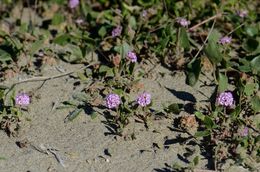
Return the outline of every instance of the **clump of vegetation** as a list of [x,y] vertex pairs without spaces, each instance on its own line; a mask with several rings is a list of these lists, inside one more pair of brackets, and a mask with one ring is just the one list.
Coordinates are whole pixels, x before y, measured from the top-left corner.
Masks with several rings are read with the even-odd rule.
[[[186,73],[186,83],[191,86],[195,86],[201,75],[209,75],[215,90],[206,106],[195,108],[195,112],[181,118],[174,118],[175,127],[189,135],[190,142],[186,142],[186,146],[196,145],[196,150],[190,151],[191,162],[185,167],[175,163],[171,168],[177,170],[192,170],[198,165],[200,156],[207,152],[207,157],[214,160],[213,170],[220,170],[226,168],[225,164],[229,159],[233,159],[235,164],[239,164],[252,171],[259,169],[260,158],[260,123],[259,119],[260,105],[259,83],[260,73],[260,19],[259,2],[251,0],[247,1],[189,0],[176,1],[172,0],[129,0],[123,1],[93,0],[85,1],[76,0],[20,1],[16,3],[4,0],[0,8],[0,73],[1,81],[15,77],[21,73],[25,73],[32,76],[39,73],[47,65],[54,65],[60,60],[73,64],[78,63],[85,65],[82,69],[53,77],[54,78],[73,74],[80,84],[84,85],[84,89],[73,95],[71,100],[65,100],[60,108],[65,107],[74,108],[64,122],[72,121],[83,111],[94,118],[99,114],[103,115],[108,119],[104,122],[111,133],[122,136],[125,127],[133,116],[139,118],[148,129],[148,118],[156,114],[152,108],[152,102],[153,96],[141,87],[137,86],[142,78],[146,78],[151,73],[147,68],[148,63],[155,66],[159,64],[172,71],[180,70]],[[11,134],[19,128],[21,113],[30,102],[30,98],[26,93],[16,94],[14,90],[16,83],[12,87],[0,87],[0,116],[1,128]],[[158,112],[166,115],[179,113],[185,105],[173,103]],[[134,93],[139,95],[135,98],[131,97]],[[53,78],[40,78],[45,81]],[[97,54],[96,59],[92,54]]]

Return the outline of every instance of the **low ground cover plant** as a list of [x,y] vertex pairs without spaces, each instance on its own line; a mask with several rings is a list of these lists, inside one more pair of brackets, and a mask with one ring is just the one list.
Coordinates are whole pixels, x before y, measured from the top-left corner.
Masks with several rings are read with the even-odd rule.
[[[259,2],[251,0],[247,1],[192,0],[130,0],[120,1],[98,0],[76,0],[20,1],[16,3],[8,0],[2,0],[0,10],[1,14],[0,21],[0,76],[2,81],[15,77],[22,73],[32,76],[39,74],[46,65],[54,65],[60,60],[73,64],[78,63],[84,65],[82,69],[48,78],[39,78],[44,81],[55,78],[71,75],[85,88],[72,95],[70,100],[63,100],[63,104],[59,108],[71,108],[64,122],[73,121],[78,115],[85,113],[94,118],[98,115],[103,115],[107,120],[103,122],[112,134],[123,136],[124,129],[133,117],[143,122],[145,128],[149,128],[150,117],[162,114],[166,117],[173,116],[173,128],[186,134],[184,145],[190,150],[186,155],[190,162],[184,165],[174,163],[168,167],[172,170],[193,170],[199,164],[200,154],[215,162],[209,167],[213,170],[221,170],[228,169],[226,163],[240,165],[252,171],[259,170],[260,156],[260,94],[259,89],[260,67],[260,19]],[[176,115],[184,110],[185,104],[173,102],[158,111],[154,110],[152,103],[154,97],[140,85],[142,79],[147,78],[153,71],[148,69],[149,64],[153,69],[157,65],[161,65],[172,72],[181,71],[186,74],[186,84],[193,86],[197,85],[202,75],[209,76],[211,82],[204,85],[210,85],[215,88],[206,106],[200,107],[194,103],[195,109],[187,116],[180,117]],[[26,91],[15,91],[16,85],[35,80],[27,80],[16,83],[9,87],[1,84],[0,91],[0,121],[2,129],[13,135],[18,130],[23,117],[31,103],[31,97]]]

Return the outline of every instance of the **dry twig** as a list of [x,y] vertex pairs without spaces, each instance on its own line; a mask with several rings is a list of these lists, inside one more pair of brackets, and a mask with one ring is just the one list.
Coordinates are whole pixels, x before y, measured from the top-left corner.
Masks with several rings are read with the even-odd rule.
[[197,24],[188,29],[188,31],[193,31],[198,27],[212,20],[216,20],[215,19],[222,16],[222,13],[219,13],[215,15]]

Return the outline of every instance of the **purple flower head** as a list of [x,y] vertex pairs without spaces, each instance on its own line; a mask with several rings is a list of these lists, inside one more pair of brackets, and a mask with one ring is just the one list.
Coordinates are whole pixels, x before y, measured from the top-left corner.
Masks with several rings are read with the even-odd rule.
[[111,93],[112,94],[107,95],[106,100],[106,106],[110,109],[111,109],[115,108],[119,106],[121,102],[121,100],[119,96],[119,95]]
[[121,35],[122,30],[122,26],[118,26],[112,30],[112,37],[116,37]]
[[28,106],[30,103],[30,98],[27,94],[23,93],[19,93],[15,98],[15,104],[17,105],[24,106]]
[[70,0],[69,2],[69,6],[71,9],[76,8],[79,4],[79,0]]
[[119,15],[123,14],[121,13],[123,12],[119,9],[116,9],[115,12],[116,13]]
[[219,43],[223,45],[226,44],[230,44],[231,43],[231,39],[233,38],[226,36],[224,37],[222,37],[219,41]]
[[217,104],[227,107],[232,107],[230,106],[234,105],[234,100],[233,96],[231,92],[223,92],[221,93],[220,93],[217,99]]
[[241,136],[244,137],[248,136],[249,131],[248,127],[244,127],[244,128],[240,133]]
[[84,22],[84,20],[80,18],[78,19],[76,19],[75,22],[80,25],[81,24],[85,23]]
[[190,21],[189,21],[184,18],[179,17],[178,19],[177,17],[177,24],[178,22],[181,26],[186,27],[190,24]]
[[147,10],[143,10],[141,15],[142,17],[146,17],[148,13]]
[[137,99],[137,103],[141,106],[144,107],[150,104],[151,102],[151,95],[149,93],[143,92],[145,93],[140,94]]
[[127,54],[128,61],[129,60],[132,62],[137,62],[137,57],[135,53],[131,51],[130,50]]
[[241,11],[237,11],[237,15],[242,18],[244,18],[248,15],[248,11],[246,10],[239,10]]

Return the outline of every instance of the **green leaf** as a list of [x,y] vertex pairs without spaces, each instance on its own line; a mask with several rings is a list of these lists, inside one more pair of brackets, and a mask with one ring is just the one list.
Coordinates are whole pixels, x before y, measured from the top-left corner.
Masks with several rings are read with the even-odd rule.
[[124,90],[120,89],[114,89],[114,91],[113,92],[119,95],[124,95]]
[[201,120],[204,121],[205,117],[205,115],[198,111],[196,111],[195,114],[196,117]]
[[129,69],[128,71],[130,75],[132,75],[134,71],[135,63],[130,63],[128,70]]
[[31,44],[30,53],[32,55],[33,55],[38,52],[41,48],[44,48],[42,46],[44,42],[43,40],[36,40],[35,42]]
[[239,106],[237,106],[231,114],[231,118],[234,120],[236,120],[239,115],[241,112],[241,107]]
[[0,102],[2,98],[3,100],[5,93],[4,95],[4,90],[1,90],[0,88]]
[[74,93],[72,96],[72,98],[80,102],[85,102],[89,100],[89,98],[85,93],[81,92],[76,92],[78,93]]
[[52,24],[54,25],[58,25],[61,24],[64,20],[64,15],[61,13],[57,13],[53,16],[52,20]]
[[98,35],[102,37],[102,38],[107,34],[106,27],[103,26],[99,29],[98,34]]
[[105,73],[109,70],[111,69],[111,68],[105,65],[101,65],[99,68],[99,73]]
[[115,75],[115,73],[112,67],[111,69],[107,71],[106,76],[107,77],[114,77]]
[[259,46],[259,41],[256,39],[253,38],[249,38],[245,40],[243,44],[243,48],[247,51],[250,52],[254,52]]
[[7,35],[7,33],[3,30],[0,28],[0,37],[3,37]]
[[176,162],[174,162],[174,164],[172,166],[173,169],[177,171],[184,171],[183,166],[179,164]]
[[222,57],[223,58],[221,53],[219,49],[219,47],[216,42],[210,41],[209,41],[204,50],[205,52],[205,53],[209,59],[213,64],[216,64],[222,61]]
[[83,1],[79,1],[81,2],[80,7],[81,5],[81,12],[83,13],[84,17],[87,17],[88,15],[92,10],[90,7],[91,6],[86,5],[88,4]]
[[197,131],[194,136],[195,137],[197,138],[202,137],[209,136],[210,135],[210,131],[208,130],[204,130],[206,131]]
[[4,50],[0,49],[0,60],[1,62],[5,62],[12,61],[12,58],[10,54]]
[[124,44],[117,46],[116,47],[115,45],[114,50],[120,54],[121,55],[121,59],[125,59],[126,56],[128,52],[132,50],[132,48],[130,47],[128,43],[124,42],[122,43]]
[[251,72],[252,71],[250,61],[249,61],[245,59],[241,59],[240,57],[239,61],[241,64],[242,62],[242,64],[238,66],[238,69],[243,72]]
[[208,129],[212,129],[214,125],[214,123],[212,119],[208,116],[205,116],[204,121],[203,121],[205,125]]
[[199,164],[200,157],[198,156],[197,156],[193,159],[193,163],[195,167],[196,166]]
[[23,47],[23,45],[18,38],[14,37],[12,37],[8,36],[7,38],[6,36],[6,40],[14,47],[18,50],[21,50]]
[[121,55],[121,58],[125,58],[128,52],[132,50],[132,46],[131,48],[130,45],[128,43],[124,42],[122,46],[121,53],[120,51]]
[[256,113],[259,112],[260,112],[260,98],[258,96],[254,96],[251,100],[251,104],[252,108]]
[[199,78],[199,76],[201,72],[201,60],[199,59],[193,59],[187,66],[187,74],[186,83],[191,86],[194,86],[197,82]]
[[2,156],[0,156],[0,160],[6,160],[8,159]]
[[218,85],[218,90],[219,92],[223,92],[227,90],[228,84],[228,80],[227,76],[226,76],[219,72]]
[[155,2],[154,1],[156,0],[138,0],[137,2],[142,6],[146,7],[149,6],[153,5]]
[[92,112],[90,115],[92,120],[96,118],[98,113],[96,112]]
[[170,113],[169,112],[176,114],[179,114],[180,113],[182,108],[183,108],[183,104],[171,103],[173,104],[170,104],[166,109],[165,107],[166,112]]
[[137,26],[136,20],[134,16],[131,16],[129,20],[129,24],[133,30],[136,30]]
[[63,46],[67,44],[69,41],[71,37],[71,35],[67,34],[63,34],[58,36],[53,40],[53,43],[55,43]]
[[162,38],[158,46],[159,47],[159,51],[161,51],[167,48],[168,45],[170,40],[170,36],[165,36],[167,37]]
[[250,62],[250,63],[254,73],[258,73],[259,75],[260,71],[260,55],[256,57]]
[[107,77],[113,77],[114,75],[114,73],[113,68],[111,68],[105,65],[101,65],[99,69],[99,73],[102,74],[103,74],[103,77],[105,75]]
[[65,119],[65,123],[69,121],[71,121],[75,119],[83,110],[81,107],[80,109],[76,109],[69,113],[67,117]]
[[258,30],[256,26],[249,26],[245,28],[245,30],[248,36],[253,37],[258,34]]
[[78,72],[77,71],[77,75],[82,82],[84,82],[88,80],[88,79],[84,73]]
[[81,50],[78,46],[71,44],[66,44],[68,45],[64,46],[64,50],[67,52],[62,52],[59,54],[61,58],[67,62],[73,63],[80,62],[82,59],[83,61],[83,55]]
[[221,37],[221,34],[218,30],[214,29],[213,30],[209,36],[208,40],[211,42],[217,43]]
[[179,42],[181,46],[182,47],[186,50],[189,50],[190,48],[189,38],[187,33],[186,29],[182,27],[180,30],[180,36],[179,41],[181,42]]
[[245,85],[244,92],[247,96],[251,96],[254,92],[257,86],[256,83],[248,83]]

